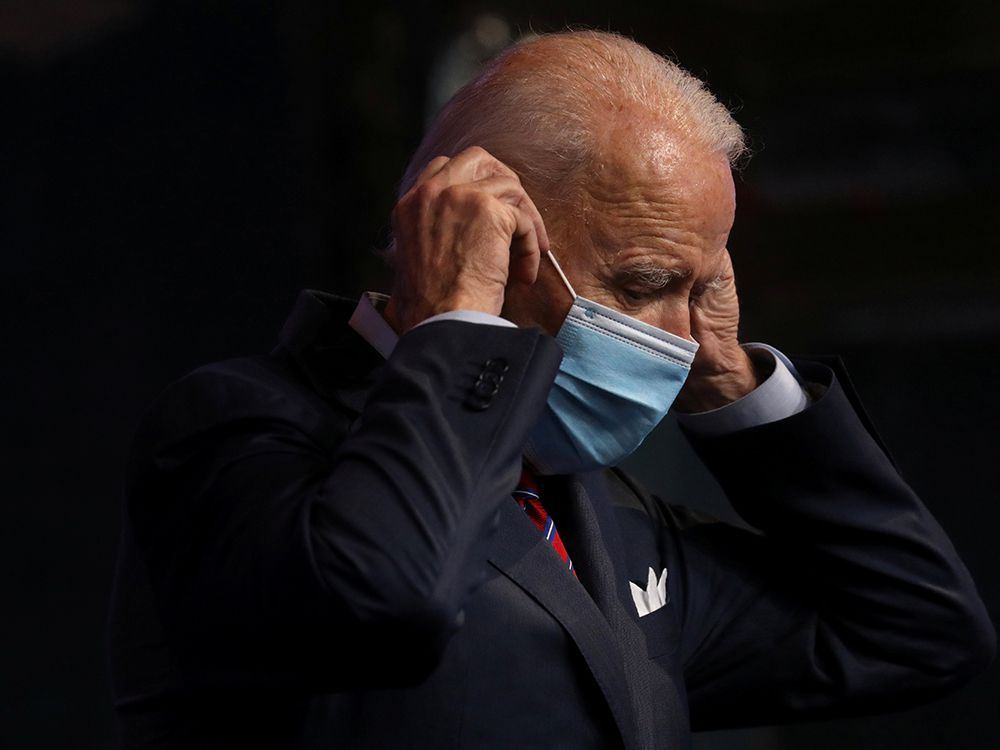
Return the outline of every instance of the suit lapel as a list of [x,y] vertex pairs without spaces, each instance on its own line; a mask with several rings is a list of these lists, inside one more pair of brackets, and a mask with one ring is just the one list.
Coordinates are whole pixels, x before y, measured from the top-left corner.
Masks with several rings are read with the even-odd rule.
[[648,698],[653,694],[647,654],[646,640],[636,619],[634,606],[628,588],[623,543],[604,472],[592,472],[568,479],[565,492],[551,492],[555,500],[551,510],[581,578],[608,625],[624,666],[625,686],[623,694],[628,700],[634,721],[631,729],[636,747],[653,747],[656,743],[656,723]]
[[[513,501],[501,506],[500,522],[490,562],[552,615],[569,634],[584,658],[606,700],[627,750],[641,747],[635,735],[635,719],[625,665],[613,627],[583,583],[585,578],[576,581],[547,541],[542,539],[533,523]],[[562,530],[562,521],[552,512],[579,574],[584,564],[592,570],[612,567],[599,538],[576,539],[570,547],[571,534]],[[543,487],[546,508],[558,495],[572,505],[581,500],[579,483],[562,478],[559,486],[549,481]],[[567,521],[571,516],[564,513],[561,517]],[[599,577],[614,575],[605,571]]]
[[[568,534],[577,539],[581,554],[593,556],[592,566],[595,578],[586,582],[605,616],[624,614],[629,622],[635,622],[633,616],[634,606],[628,586],[628,575],[624,566],[625,556],[624,544],[615,512],[613,500],[605,472],[592,472],[571,478],[568,483],[567,502],[554,508],[555,519],[560,529],[566,526]],[[581,564],[588,561],[581,557]]]

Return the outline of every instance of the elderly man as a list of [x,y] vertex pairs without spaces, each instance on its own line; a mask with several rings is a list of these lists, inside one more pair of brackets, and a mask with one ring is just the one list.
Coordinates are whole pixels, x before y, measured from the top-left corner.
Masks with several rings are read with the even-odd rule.
[[[423,748],[680,748],[692,730],[891,710],[935,698],[963,683],[992,659],[996,637],[967,572],[941,529],[894,470],[836,364],[789,359],[765,345],[741,346],[737,338],[739,309],[727,244],[735,207],[731,165],[744,148],[740,129],[698,80],[634,42],[609,34],[576,32],[540,37],[507,51],[446,105],[411,162],[393,218],[393,294],[346,301],[322,292],[304,291],[271,354],[202,367],[167,389],[142,420],[129,463],[125,524],[111,626],[116,700],[126,747]],[[695,448],[755,532],[729,526],[650,496],[616,466],[674,406]]]

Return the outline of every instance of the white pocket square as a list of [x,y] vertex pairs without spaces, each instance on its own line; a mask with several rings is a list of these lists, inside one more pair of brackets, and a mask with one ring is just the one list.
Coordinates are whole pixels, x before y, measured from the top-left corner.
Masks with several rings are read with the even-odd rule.
[[629,582],[632,597],[640,617],[645,616],[663,607],[667,602],[666,586],[668,571],[664,568],[658,579],[653,568],[649,567],[647,583],[645,591],[637,583]]

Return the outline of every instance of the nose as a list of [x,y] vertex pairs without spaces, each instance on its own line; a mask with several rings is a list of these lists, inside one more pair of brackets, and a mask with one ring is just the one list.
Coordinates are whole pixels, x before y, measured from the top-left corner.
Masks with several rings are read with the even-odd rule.
[[654,325],[677,336],[692,340],[691,310],[687,304],[675,304],[666,309],[661,311],[656,320],[649,321]]
[[682,320],[666,329],[677,336],[691,340],[692,338],[691,332],[690,315],[684,316]]

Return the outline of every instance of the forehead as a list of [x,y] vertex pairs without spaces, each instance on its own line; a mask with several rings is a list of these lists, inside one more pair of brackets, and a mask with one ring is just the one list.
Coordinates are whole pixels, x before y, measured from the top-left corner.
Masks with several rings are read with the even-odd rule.
[[584,219],[593,237],[603,250],[617,254],[630,249],[656,252],[695,253],[721,253],[732,225],[735,209],[735,192],[730,168],[724,155],[711,152],[676,130],[638,118],[626,120],[604,132],[584,195]]

